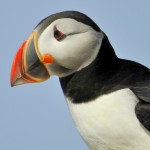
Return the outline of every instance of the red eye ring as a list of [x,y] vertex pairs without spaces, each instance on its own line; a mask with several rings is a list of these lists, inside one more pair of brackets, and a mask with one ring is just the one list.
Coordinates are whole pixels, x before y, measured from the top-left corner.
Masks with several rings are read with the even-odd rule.
[[54,38],[58,41],[59,41],[66,35],[57,29],[55,29],[54,32]]

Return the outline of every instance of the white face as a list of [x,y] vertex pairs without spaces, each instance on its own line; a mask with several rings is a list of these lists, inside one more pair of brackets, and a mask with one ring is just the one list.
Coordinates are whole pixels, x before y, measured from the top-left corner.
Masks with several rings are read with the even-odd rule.
[[[95,58],[97,55],[99,50],[104,36],[103,32],[97,32],[92,28],[89,26],[70,18],[62,18],[64,19],[59,19],[50,24],[42,33],[39,38],[38,45],[39,51],[42,55],[46,54],[50,54],[54,58],[54,62],[51,64],[46,66],[51,75],[57,75],[61,77],[65,76],[73,72],[80,70],[85,67],[89,65]],[[59,40],[58,40],[54,37],[54,33],[57,29],[58,30],[66,36],[61,37],[63,38]]]

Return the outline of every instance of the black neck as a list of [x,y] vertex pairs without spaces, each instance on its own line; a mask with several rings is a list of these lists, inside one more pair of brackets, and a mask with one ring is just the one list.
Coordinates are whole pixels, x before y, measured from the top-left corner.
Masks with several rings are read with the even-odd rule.
[[76,103],[87,102],[94,99],[95,98],[103,93],[108,91],[109,90],[104,90],[104,87],[103,86],[108,79],[110,74],[111,70],[114,70],[118,63],[117,62],[118,59],[117,56],[116,56],[113,48],[109,42],[109,41],[106,35],[105,36],[98,54],[96,58],[90,65],[79,71],[73,74],[66,77],[60,78],[60,80],[61,86],[65,95],[66,96],[70,98],[73,103]]

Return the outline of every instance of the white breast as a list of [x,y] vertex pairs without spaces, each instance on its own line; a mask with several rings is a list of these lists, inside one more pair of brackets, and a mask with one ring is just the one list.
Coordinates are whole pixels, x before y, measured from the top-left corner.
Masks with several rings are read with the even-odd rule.
[[138,100],[137,98],[130,89],[123,89],[118,91],[117,91],[107,95],[101,96],[94,100],[87,103],[78,104],[74,104],[67,98],[68,105],[73,118],[78,129],[81,135],[91,150],[149,150],[150,148],[150,135],[141,125],[136,117],[135,112],[135,105],[137,104]]

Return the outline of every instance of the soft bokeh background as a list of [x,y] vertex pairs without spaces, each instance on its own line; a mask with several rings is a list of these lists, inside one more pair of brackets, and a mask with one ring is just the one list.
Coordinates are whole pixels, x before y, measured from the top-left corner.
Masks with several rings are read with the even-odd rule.
[[31,84],[19,86],[12,88],[10,86],[9,76],[12,62],[15,54],[21,43],[27,38],[39,21],[40,21],[47,16],[54,13],[66,10],[76,10],[85,13],[93,19],[108,36],[112,44],[116,51],[117,55],[123,58],[131,59],[139,62],[149,67],[150,67],[150,0],[128,0],[124,1],[116,0],[112,1],[110,0],[84,1],[78,0],[74,1],[68,0],[31,0],[24,1],[20,0],[1,0],[0,3],[0,150],[70,150],[87,150],[87,147],[79,135],[75,127],[70,115],[57,77],[53,77],[49,80],[43,83],[37,84]]

